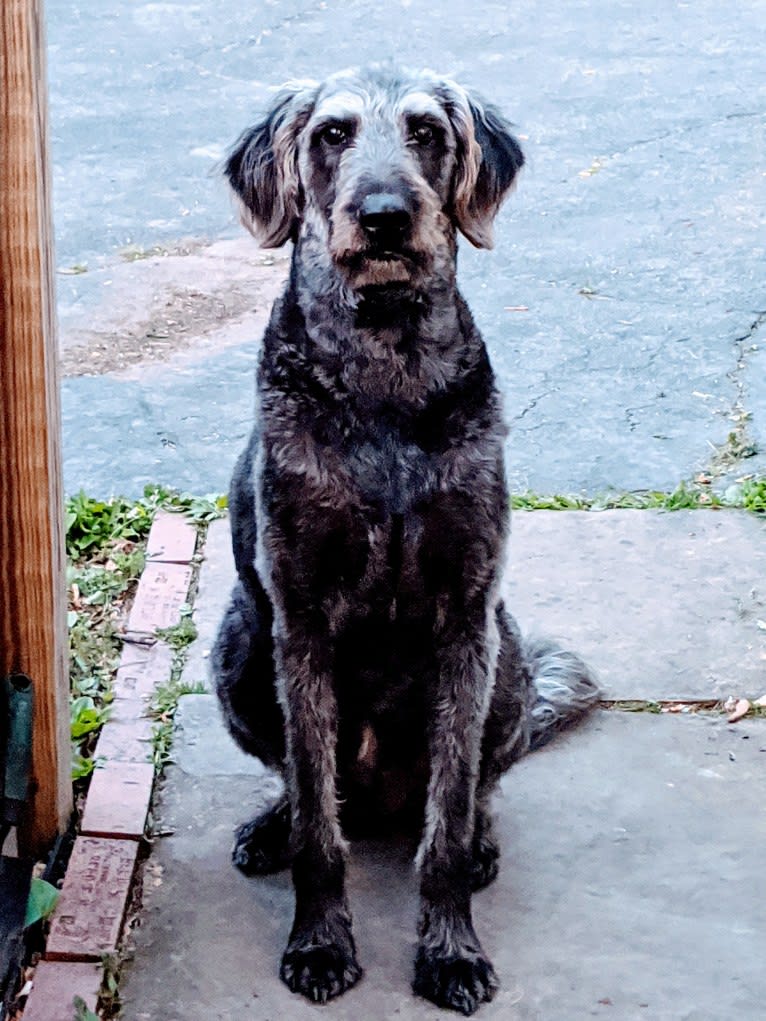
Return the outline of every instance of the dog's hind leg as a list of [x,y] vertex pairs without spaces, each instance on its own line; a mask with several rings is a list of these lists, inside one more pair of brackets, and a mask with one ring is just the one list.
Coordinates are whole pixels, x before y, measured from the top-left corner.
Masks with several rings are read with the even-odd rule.
[[242,582],[236,582],[211,655],[217,692],[225,722],[233,737],[244,751],[262,760],[264,764],[282,772],[285,754],[284,718],[276,696],[270,607],[264,592],[260,601]]
[[234,865],[247,875],[261,875],[276,872],[288,867],[291,860],[289,849],[291,830],[291,813],[288,798],[282,797],[266,811],[252,820],[238,827],[232,852],[232,860]]
[[489,801],[499,779],[512,763],[522,756],[529,749],[529,720],[528,705],[530,697],[531,677],[523,655],[520,635],[514,620],[499,603],[496,613],[499,643],[496,677],[483,736],[479,782],[477,787],[471,870],[471,885],[473,890],[482,889],[496,878],[498,871],[499,848],[494,833]]
[[[240,747],[280,773],[283,769],[285,752],[284,718],[277,700],[274,684],[273,646],[271,635],[271,610],[266,596],[257,582],[237,582],[220,630],[213,653],[213,666],[219,699],[226,724]],[[280,870],[289,864],[290,812],[286,795],[260,815],[238,828],[232,853],[233,863],[246,874],[262,874]]]
[[[229,496],[229,504],[234,557],[239,579],[235,586],[213,650],[213,668],[219,700],[225,721],[233,737],[242,748],[279,772],[283,772],[285,753],[284,718],[276,697],[272,631],[273,618],[272,607],[254,566],[256,551],[255,496],[253,482],[253,462],[256,455],[258,436],[254,431],[235,466]],[[285,796],[256,817],[238,828],[232,853],[233,863],[247,874],[262,874],[280,870],[289,864],[290,813]]]
[[501,602],[496,609],[499,648],[495,680],[482,741],[481,765],[477,797],[479,801],[493,789],[502,774],[530,749],[530,702],[533,697],[533,677],[528,665],[518,626]]
[[550,640],[523,640],[515,621],[500,603],[496,612],[500,643],[495,683],[483,737],[480,776],[477,790],[471,880],[474,891],[487,885],[497,876],[499,851],[493,830],[489,804],[491,796],[501,776],[519,759],[529,751],[542,746],[560,730],[572,724],[589,711],[598,701],[599,689],[591,671],[579,656],[561,648]]

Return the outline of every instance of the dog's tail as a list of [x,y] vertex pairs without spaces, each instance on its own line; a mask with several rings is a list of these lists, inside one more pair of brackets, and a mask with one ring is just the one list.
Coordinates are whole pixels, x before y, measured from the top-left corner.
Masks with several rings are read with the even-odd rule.
[[589,712],[598,703],[601,693],[594,673],[576,653],[563,649],[553,640],[539,639],[526,639],[523,649],[525,662],[530,672],[533,686],[530,695],[530,751],[543,746],[559,732],[577,721]]

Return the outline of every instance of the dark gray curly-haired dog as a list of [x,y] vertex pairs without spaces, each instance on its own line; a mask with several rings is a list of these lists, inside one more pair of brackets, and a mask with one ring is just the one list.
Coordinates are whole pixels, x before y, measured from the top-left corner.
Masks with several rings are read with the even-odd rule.
[[213,656],[219,694],[230,730],[243,748],[285,774],[286,798],[238,831],[234,862],[247,873],[266,873],[291,863],[296,897],[295,919],[280,971],[289,988],[323,1003],[360,979],[344,882],[347,833],[416,816],[420,822],[421,907],[413,989],[438,1004],[470,1014],[494,993],[498,981],[473,929],[470,894],[496,877],[498,855],[487,804],[499,777],[519,756],[595,703],[598,689],[580,659],[549,644],[523,643],[498,593],[510,517],[502,454],[506,430],[486,349],[455,283],[457,230],[479,248],[492,245],[492,221],[524,162],[521,149],[501,116],[449,80],[380,69],[337,74],[321,84],[298,84],[280,93],[265,119],[243,135],[226,163],[226,174],[242,205],[243,220],[266,247],[294,242],[290,279],[266,329],[257,377],[258,410],[255,432],[235,471],[230,499],[238,580]]

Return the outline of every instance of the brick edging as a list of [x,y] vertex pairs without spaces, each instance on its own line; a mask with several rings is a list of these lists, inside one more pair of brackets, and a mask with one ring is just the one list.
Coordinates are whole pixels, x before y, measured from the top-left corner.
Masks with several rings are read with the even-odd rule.
[[146,560],[126,626],[122,654],[113,685],[112,711],[100,734],[94,755],[105,764],[94,770],[80,826],[51,925],[45,951],[24,1009],[24,1021],[71,1021],[73,996],[80,995],[91,1010],[95,1010],[102,976],[99,963],[103,955],[117,951],[125,919],[139,847],[144,834],[156,776],[152,760],[152,722],[147,713],[155,690],[170,679],[173,662],[171,647],[156,638],[156,630],[177,624],[188,597],[197,538],[196,528],[182,514],[159,511],[147,539]]

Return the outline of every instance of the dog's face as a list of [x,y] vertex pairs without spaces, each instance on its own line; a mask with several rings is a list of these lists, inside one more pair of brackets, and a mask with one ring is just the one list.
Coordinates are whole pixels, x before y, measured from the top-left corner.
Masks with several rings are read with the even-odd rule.
[[370,285],[415,283],[427,277],[440,253],[453,257],[456,227],[477,247],[492,246],[492,222],[524,161],[521,149],[502,118],[454,83],[427,72],[414,75],[373,68],[367,72],[343,71],[320,84],[300,83],[287,87],[277,98],[264,121],[244,133],[227,161],[225,172],[241,203],[243,222],[267,248],[301,236],[317,238],[348,286],[355,290]]

